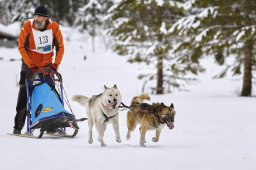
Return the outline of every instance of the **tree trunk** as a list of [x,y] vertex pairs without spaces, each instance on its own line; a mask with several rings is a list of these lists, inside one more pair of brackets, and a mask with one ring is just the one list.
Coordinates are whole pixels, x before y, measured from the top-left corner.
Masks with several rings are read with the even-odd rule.
[[95,35],[92,35],[92,51],[94,54],[95,50]]
[[[156,94],[162,94],[164,93],[163,80],[163,50],[162,48],[158,48],[156,52],[157,56],[157,81]],[[157,38],[159,43],[161,44],[163,40],[163,35],[161,34],[159,34]]]
[[243,85],[242,89],[241,96],[251,96],[252,82],[252,68],[253,48],[253,40],[250,39],[246,41],[244,45],[244,70],[243,81]]
[[162,56],[158,56],[157,59],[157,83],[156,94],[163,94],[164,91],[163,86],[163,60]]

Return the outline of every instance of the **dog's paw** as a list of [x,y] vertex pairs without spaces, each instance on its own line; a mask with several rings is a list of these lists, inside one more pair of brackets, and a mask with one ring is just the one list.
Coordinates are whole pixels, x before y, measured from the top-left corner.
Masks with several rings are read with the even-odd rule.
[[103,137],[102,139],[99,135],[98,140],[101,144],[102,147],[106,146],[105,141],[104,143]]
[[108,146],[103,142],[101,142],[101,146],[103,147]]
[[93,139],[91,139],[87,141],[89,142],[87,143],[92,144],[93,143]]
[[146,140],[144,139],[145,140],[140,140],[140,145],[141,147],[145,147]]
[[140,146],[142,147],[146,147],[147,146],[143,143],[145,142],[140,142]]
[[126,138],[128,140],[129,140],[131,136],[128,132]]
[[157,140],[156,137],[153,137],[152,140],[154,142],[158,142],[158,138]]
[[119,138],[118,138],[115,140],[119,143],[121,143],[121,139]]

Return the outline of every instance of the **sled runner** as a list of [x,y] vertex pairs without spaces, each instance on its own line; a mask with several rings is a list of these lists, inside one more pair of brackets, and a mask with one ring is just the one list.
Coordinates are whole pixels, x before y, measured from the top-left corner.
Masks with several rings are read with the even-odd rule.
[[[39,68],[33,75],[31,79],[26,79],[27,103],[27,132],[23,135],[26,135],[30,137],[33,136],[33,131],[36,129],[40,129],[40,134],[35,138],[41,138],[45,132],[48,134],[61,136],[66,137],[74,137],[77,135],[79,128],[77,125],[77,122],[86,120],[86,118],[80,119],[76,119],[73,113],[66,96],[64,98],[64,93],[61,75],[56,71],[48,67]],[[64,106],[65,100],[67,100],[67,104],[70,108],[71,113],[66,110]],[[66,134],[66,128],[73,128],[73,134]]]

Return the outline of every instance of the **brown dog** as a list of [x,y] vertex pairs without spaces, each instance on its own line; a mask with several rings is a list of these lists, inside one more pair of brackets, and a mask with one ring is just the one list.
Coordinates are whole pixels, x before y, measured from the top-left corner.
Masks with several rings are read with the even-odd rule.
[[130,139],[131,133],[136,127],[137,123],[141,125],[140,130],[140,146],[145,146],[144,143],[146,143],[145,136],[147,131],[150,130],[156,130],[156,136],[152,138],[153,143],[154,142],[158,142],[160,136],[161,130],[164,126],[166,123],[170,130],[174,128],[174,123],[173,125],[175,115],[176,113],[174,109],[174,105],[172,103],[170,106],[166,106],[162,103],[154,103],[151,105],[142,102],[145,100],[150,100],[150,97],[146,95],[141,95],[139,96],[135,96],[132,101],[131,104],[131,110],[128,111],[127,116],[127,122],[128,130],[126,138],[128,140]]

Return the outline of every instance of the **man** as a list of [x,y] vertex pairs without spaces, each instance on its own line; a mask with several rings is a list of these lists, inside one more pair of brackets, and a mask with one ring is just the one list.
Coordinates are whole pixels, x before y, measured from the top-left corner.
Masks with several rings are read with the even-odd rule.
[[[22,63],[19,82],[20,86],[17,103],[16,110],[15,123],[13,133],[16,134],[20,134],[25,122],[27,111],[27,96],[26,92],[25,79],[30,77],[39,67],[50,66],[52,69],[57,70],[61,62],[64,52],[64,48],[62,35],[59,26],[56,22],[49,20],[47,10],[44,6],[40,6],[35,9],[34,15],[34,19],[30,19],[24,22],[22,29],[20,33],[19,41],[18,46],[19,51],[22,57]],[[55,47],[55,60],[53,60],[54,54],[53,48]]]

